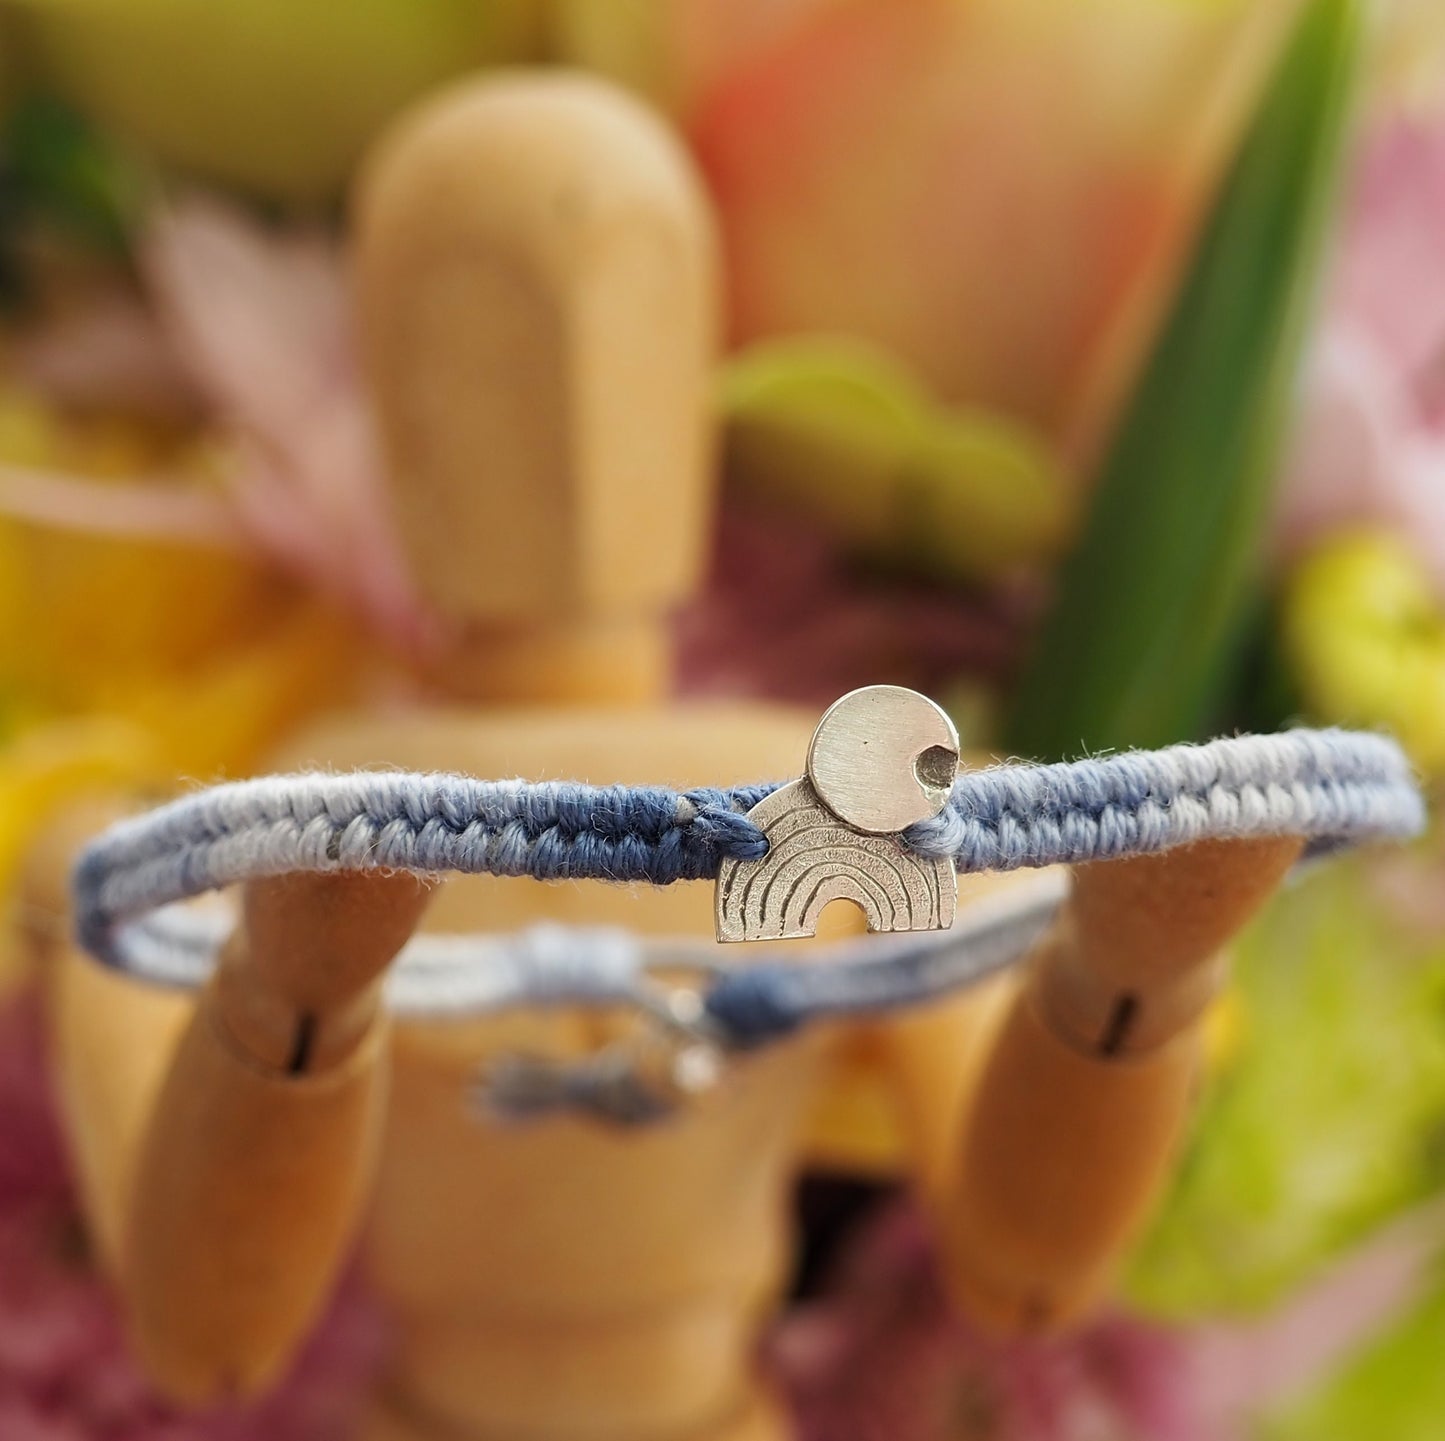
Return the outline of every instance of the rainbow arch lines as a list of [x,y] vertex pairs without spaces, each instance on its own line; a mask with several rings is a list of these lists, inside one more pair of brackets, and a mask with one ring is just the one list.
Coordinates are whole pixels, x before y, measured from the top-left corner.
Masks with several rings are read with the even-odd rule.
[[923,858],[904,849],[894,837],[859,834],[842,824],[823,807],[806,781],[797,781],[774,792],[748,814],[768,835],[770,850],[760,861],[726,860],[719,871],[717,897],[718,937],[722,940],[803,938],[813,936],[823,909],[834,900],[848,900],[863,909],[870,932],[942,929],[952,925],[956,901],[956,879],[948,858]]

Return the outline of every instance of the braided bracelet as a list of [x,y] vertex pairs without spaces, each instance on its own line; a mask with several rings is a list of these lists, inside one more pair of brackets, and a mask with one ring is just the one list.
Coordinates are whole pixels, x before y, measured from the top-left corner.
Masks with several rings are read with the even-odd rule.
[[[351,775],[274,776],[213,787],[112,827],[88,846],[74,870],[75,907],[80,941],[104,963],[123,965],[116,928],[137,915],[224,885],[288,873],[367,869],[669,884],[724,876],[744,863],[766,866],[786,847],[763,814],[787,787],[778,783],[701,789],[477,779],[444,773],[362,772]],[[1377,838],[1403,838],[1418,833],[1426,816],[1405,755],[1386,737],[1341,730],[1299,730],[1049,765],[1001,765],[959,775],[944,787],[915,768],[915,787],[932,813],[892,830],[889,822],[918,802],[907,794],[886,796],[848,794],[864,767],[834,776],[839,757],[827,748],[829,717],[848,716],[860,697],[937,708],[909,691],[874,686],[838,701],[819,726],[809,758],[809,798],[848,847],[882,837],[909,861],[946,861],[966,873],[1068,864],[1147,853],[1208,839],[1301,835],[1314,853]],[[895,726],[852,741],[854,753],[871,744],[883,754],[933,737]],[[938,740],[919,751],[942,750],[950,772],[957,764],[957,740],[944,716]]]
[[709,1076],[720,1052],[763,1045],[820,1018],[915,1005],[973,982],[1028,952],[1050,923],[1068,888],[1057,870],[972,905],[954,925],[955,872],[1041,868],[1166,850],[1201,840],[1301,836],[1306,857],[1375,838],[1407,838],[1424,826],[1424,808],[1403,752],[1386,737],[1335,730],[1299,730],[1049,765],[1004,765],[957,775],[957,737],[946,715],[924,697],[893,687],[871,687],[842,698],[819,722],[800,781],[679,792],[661,787],[481,781],[464,775],[393,773],[281,776],[217,786],[111,827],[82,853],[73,880],[79,939],[102,962],[163,985],[198,985],[211,970],[227,918],[175,904],[231,884],[303,871],[381,870],[657,883],[716,878],[719,940],[811,935],[823,906],[840,896],[859,904],[872,930],[924,931],[923,935],[832,947],[825,963],[799,967],[770,952],[750,965],[726,966],[696,941],[644,939],[619,930],[540,928],[512,937],[415,937],[386,982],[390,1009],[435,1019],[524,1006],[630,1004],[678,1041],[661,1088],[626,1043],[575,1061],[506,1056],[489,1068],[482,1089],[491,1108],[512,1116],[563,1106],[624,1123],[655,1118]]

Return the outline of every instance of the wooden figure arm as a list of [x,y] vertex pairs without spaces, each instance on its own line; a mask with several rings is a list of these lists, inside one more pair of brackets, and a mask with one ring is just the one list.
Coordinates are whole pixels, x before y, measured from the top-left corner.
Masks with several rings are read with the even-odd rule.
[[427,900],[427,887],[411,875],[297,875],[247,886],[242,921],[196,1005],[155,1102],[139,1156],[122,1247],[121,1276],[137,1345],[154,1380],[177,1399],[196,1402],[249,1392],[271,1380],[314,1321],[355,1232],[374,1171],[387,1059],[378,978],[411,933]]
[[969,1092],[957,1100],[958,1147],[936,1190],[951,1281],[968,1311],[997,1329],[1047,1329],[1075,1319],[1101,1295],[1119,1258],[1149,1213],[1175,1155],[1197,1087],[1201,1022],[1223,976],[1220,949],[1270,895],[1300,852],[1297,838],[1202,843],[1163,854],[1078,866],[1070,904],[1011,995],[997,1006]]

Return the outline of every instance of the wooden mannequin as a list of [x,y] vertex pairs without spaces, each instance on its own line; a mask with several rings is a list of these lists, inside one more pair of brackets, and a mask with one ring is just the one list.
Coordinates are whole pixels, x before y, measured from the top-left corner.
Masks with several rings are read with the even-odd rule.
[[[88,1202],[150,1370],[166,1389],[192,1400],[265,1385],[314,1319],[353,1236],[362,1234],[368,1272],[397,1318],[398,1351],[368,1428],[370,1441],[510,1438],[759,1441],[788,1433],[750,1368],[753,1341],[789,1274],[788,1191],[799,1162],[807,1110],[845,1033],[836,1027],[750,1058],[668,1123],[626,1130],[567,1115],[507,1126],[479,1113],[467,1090],[483,1060],[520,1051],[573,1056],[618,1033],[628,1017],[554,1013],[387,1026],[375,984],[426,905],[425,889],[405,877],[296,878],[250,886],[219,972],[197,1001],[140,990],[51,941],[63,1094]],[[365,346],[407,551],[426,597],[455,627],[454,644],[426,681],[449,700],[390,714],[345,716],[298,739],[275,768],[393,765],[505,776],[699,784],[798,775],[816,716],[758,704],[692,706],[666,701],[666,611],[695,587],[710,504],[708,406],[716,285],[708,211],[683,156],[658,122],[601,83],[552,73],[472,82],[403,120],[370,160],[356,213],[357,279]],[[1070,908],[1024,978],[862,1030],[908,1141],[909,1163],[941,1227],[959,1295],[992,1323],[1020,1328],[1066,1320],[1096,1297],[1159,1187],[1189,1104],[1199,1018],[1217,982],[1217,949],[1278,881],[1297,849],[1290,841],[1212,847],[1081,869]],[[482,878],[441,888],[425,920],[437,929],[511,931],[540,919],[625,925],[654,935],[710,934],[711,886],[640,890]],[[90,816],[48,842],[53,858],[95,822]],[[39,859],[35,890],[53,889],[57,863]]]

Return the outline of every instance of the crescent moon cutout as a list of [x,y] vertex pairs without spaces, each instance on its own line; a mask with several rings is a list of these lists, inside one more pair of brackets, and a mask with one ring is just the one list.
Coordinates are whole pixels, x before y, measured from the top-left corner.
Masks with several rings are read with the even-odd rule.
[[719,871],[716,908],[718,938],[722,941],[813,937],[824,907],[840,898],[855,903],[865,914],[869,932],[945,929],[953,924],[957,881],[950,861],[916,856],[900,846],[894,837],[860,834],[841,823],[819,802],[810,783],[801,779],[777,790],[748,814],[768,834],[771,849],[760,861],[725,861]]

